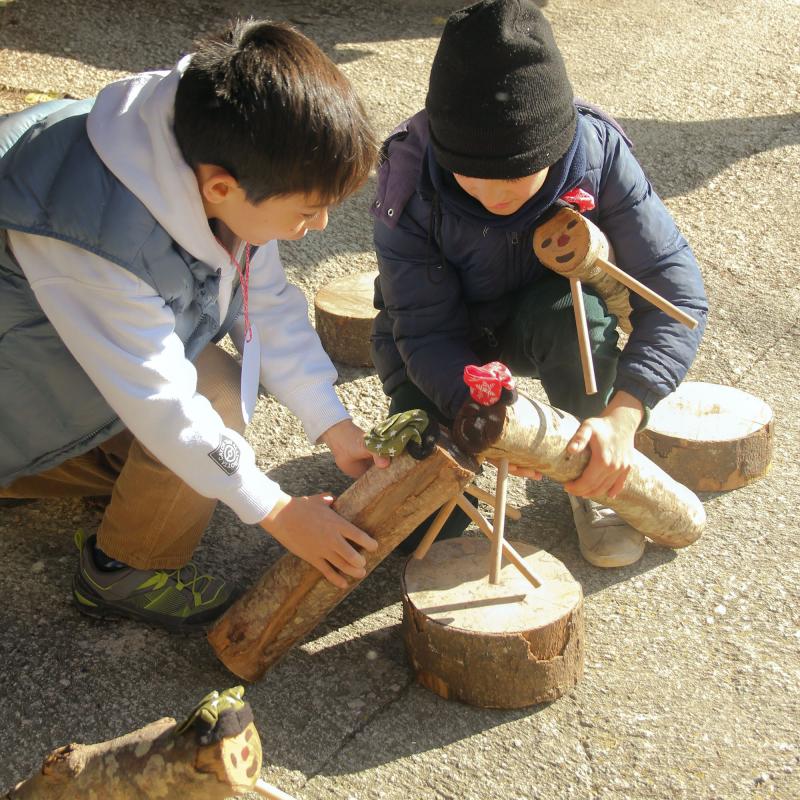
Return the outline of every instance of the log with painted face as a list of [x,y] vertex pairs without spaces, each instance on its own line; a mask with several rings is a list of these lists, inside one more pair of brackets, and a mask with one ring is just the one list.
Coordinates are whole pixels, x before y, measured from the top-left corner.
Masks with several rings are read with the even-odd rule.
[[629,318],[631,310],[628,290],[598,266],[598,261],[607,261],[609,256],[609,244],[603,232],[589,220],[572,208],[564,207],[534,231],[533,248],[536,256],[543,265],[568,279],[580,281],[591,286],[605,302],[609,312],[617,316],[619,327],[627,333],[631,330]]

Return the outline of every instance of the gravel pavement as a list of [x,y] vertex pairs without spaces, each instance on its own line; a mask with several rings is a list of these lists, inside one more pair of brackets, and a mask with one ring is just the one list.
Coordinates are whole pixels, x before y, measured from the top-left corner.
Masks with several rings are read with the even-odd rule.
[[[711,303],[710,324],[690,378],[735,386],[767,399],[776,414],[774,462],[769,477],[738,491],[705,497],[709,528],[698,544],[677,553],[649,545],[641,562],[623,570],[598,571],[581,561],[565,495],[556,484],[512,481],[511,498],[524,509],[522,521],[509,523],[509,537],[540,545],[562,560],[583,586],[586,597],[586,670],[577,689],[555,703],[511,712],[486,711],[443,700],[414,684],[400,638],[399,557],[392,556],[300,646],[247,691],[265,744],[264,778],[303,800],[556,798],[800,798],[800,624],[797,545],[800,371],[797,340],[800,312],[797,197],[800,184],[800,3],[796,0],[708,0],[553,0],[546,5],[577,93],[617,115],[634,141],[639,158],[699,257]],[[0,694],[6,722],[0,729],[0,789],[31,773],[49,750],[70,741],[101,741],[166,715],[182,716],[208,690],[236,684],[203,639],[177,637],[129,623],[101,624],[84,619],[68,603],[76,553],[70,540],[75,528],[96,525],[96,514],[79,502],[63,501],[0,511]],[[30,91],[91,95],[108,81],[138,70],[171,65],[198,33],[237,13],[289,19],[319,43],[355,82],[382,135],[423,104],[428,71],[444,19],[458,4],[441,2],[190,0],[186,2],[19,0],[0,4],[0,112],[22,108]],[[281,248],[288,273],[309,296],[336,275],[373,269],[368,188],[334,213],[327,232]],[[342,489],[345,484],[325,449],[310,447],[294,417],[264,396],[249,434],[263,467],[293,494]],[[279,555],[280,547],[220,508],[197,555],[202,563],[246,585]],[[340,396],[364,425],[380,420],[387,408],[377,379],[370,370],[341,368]]]

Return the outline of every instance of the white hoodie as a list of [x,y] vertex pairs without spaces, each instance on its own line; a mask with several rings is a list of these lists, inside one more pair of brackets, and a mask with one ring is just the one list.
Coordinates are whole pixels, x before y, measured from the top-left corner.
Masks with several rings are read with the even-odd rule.
[[[9,231],[9,243],[40,304],[67,347],[134,436],[166,466],[200,494],[222,500],[247,524],[259,522],[272,510],[281,489],[256,466],[253,450],[238,433],[226,427],[208,401],[196,392],[197,375],[176,332],[173,312],[149,285],[121,267],[70,244],[51,238]],[[107,167],[147,208],[180,246],[198,259],[220,269],[220,320],[225,317],[236,272],[229,255],[213,235],[203,208],[194,173],[181,156],[172,128],[175,93],[188,56],[171,71],[146,73],[111,84],[100,92],[86,123],[90,141]],[[259,382],[302,421],[310,442],[315,442],[330,426],[349,417],[333,387],[337,374],[309,320],[306,300],[301,291],[287,282],[274,240],[260,248],[252,259],[249,286],[249,309],[254,341],[246,346],[245,363],[255,365],[251,375],[243,369],[243,407],[252,408]],[[231,476],[209,456],[225,439],[232,440],[239,448],[239,468]],[[242,342],[242,319],[231,333],[235,341]]]

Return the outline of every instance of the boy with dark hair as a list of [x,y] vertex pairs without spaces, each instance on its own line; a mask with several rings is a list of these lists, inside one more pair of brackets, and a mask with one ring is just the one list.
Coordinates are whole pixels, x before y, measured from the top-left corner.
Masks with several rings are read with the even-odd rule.
[[[591,459],[580,478],[567,484],[583,557],[599,567],[633,564],[643,553],[645,537],[585,497],[618,494],[630,468],[634,435],[654,405],[677,387],[691,365],[704,329],[707,307],[702,281],[694,256],[630,151],[622,131],[602,111],[577,104],[548,22],[531,0],[499,0],[474,4],[449,17],[433,63],[425,109],[398,127],[385,144],[374,206],[374,237],[379,267],[372,355],[394,412],[423,407],[448,424],[468,395],[462,377],[464,366],[501,359],[517,374],[539,378],[552,404],[584,420],[568,446],[574,454],[590,448]],[[576,188],[592,196],[586,214],[609,238],[617,265],[700,321],[692,331],[632,294],[632,333],[622,352],[617,348],[616,319],[590,288],[583,291],[599,393],[585,395],[569,282],[541,266],[532,249],[533,230]],[[459,509],[449,520],[443,535],[455,535],[468,524]]]
[[[287,26],[251,19],[203,41],[171,71],[147,73],[109,85],[94,100],[53,102],[0,118],[0,402],[0,498],[78,495],[111,495],[96,537],[83,540],[73,596],[79,609],[94,616],[125,615],[180,631],[206,625],[231,603],[232,588],[219,578],[201,574],[189,560],[219,499],[231,507],[246,524],[258,524],[337,585],[364,574],[364,558],[352,545],[374,550],[375,542],[330,509],[331,497],[289,497],[256,466],[254,452],[242,436],[261,383],[300,418],[311,441],[327,443],[342,471],[357,477],[374,460],[333,388],[337,375],[310,324],[304,295],[286,281],[275,242],[326,228],[328,209],[361,186],[373,165],[377,147],[362,106],[345,77],[311,40]],[[242,366],[214,344],[229,332],[243,355]]]

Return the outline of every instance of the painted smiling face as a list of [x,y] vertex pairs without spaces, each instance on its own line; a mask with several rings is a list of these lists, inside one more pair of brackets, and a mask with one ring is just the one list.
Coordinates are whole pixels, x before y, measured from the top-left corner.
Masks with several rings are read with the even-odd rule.
[[598,257],[605,258],[608,252],[608,247],[604,236],[595,226],[578,212],[570,208],[562,208],[552,217],[534,232],[533,245],[535,254],[543,265],[567,277],[579,277],[584,267],[590,267]]

